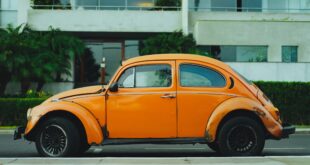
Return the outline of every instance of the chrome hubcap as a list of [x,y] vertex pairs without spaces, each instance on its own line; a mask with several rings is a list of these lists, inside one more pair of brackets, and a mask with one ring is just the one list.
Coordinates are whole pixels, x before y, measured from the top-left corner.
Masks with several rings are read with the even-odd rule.
[[52,156],[59,156],[63,154],[67,147],[67,137],[66,133],[60,126],[56,125],[50,125],[46,127],[44,127],[46,128],[42,131],[40,139],[41,141],[41,146],[43,150],[47,155]]

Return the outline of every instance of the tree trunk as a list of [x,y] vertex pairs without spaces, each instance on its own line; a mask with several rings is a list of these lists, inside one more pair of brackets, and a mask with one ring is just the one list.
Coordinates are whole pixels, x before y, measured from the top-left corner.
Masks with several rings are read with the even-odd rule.
[[38,81],[37,84],[38,82],[37,86],[36,91],[39,92],[41,91],[45,83],[44,81]]
[[31,82],[27,80],[23,80],[22,82],[21,80],[21,92],[22,94],[26,94],[30,87],[31,83]]

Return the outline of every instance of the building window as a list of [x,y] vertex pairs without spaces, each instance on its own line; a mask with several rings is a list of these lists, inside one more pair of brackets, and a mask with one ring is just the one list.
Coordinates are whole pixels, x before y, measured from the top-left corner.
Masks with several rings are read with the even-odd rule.
[[282,62],[297,62],[297,55],[298,47],[296,46],[282,46]]
[[240,11],[251,12],[260,12],[262,9],[262,0],[189,0],[189,8],[194,10],[195,11],[205,10],[218,11],[237,11],[242,12]]
[[212,46],[198,46],[201,52],[202,52],[206,55],[217,59],[226,62],[267,62],[267,57],[268,47],[266,46],[221,46],[216,45]]

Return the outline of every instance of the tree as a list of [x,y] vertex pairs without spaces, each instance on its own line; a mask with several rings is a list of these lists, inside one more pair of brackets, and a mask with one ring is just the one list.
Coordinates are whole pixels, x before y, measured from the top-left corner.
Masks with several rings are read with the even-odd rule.
[[144,55],[149,54],[172,53],[189,53],[200,54],[200,53],[196,47],[196,43],[192,35],[184,36],[183,36],[182,32],[178,31],[180,32],[166,33],[160,34],[149,38],[143,41],[141,44],[140,54]]
[[85,51],[85,53],[77,58],[77,60],[75,60],[75,82],[80,82],[84,83],[86,82],[88,83],[97,82],[100,75],[99,71],[100,67],[98,64],[97,65],[93,56],[93,52],[88,48],[86,48]]
[[73,60],[73,56],[77,56],[83,54],[85,47],[83,42],[78,38],[62,32],[60,30],[51,28],[48,32],[36,32],[31,30],[29,26],[25,25],[21,25],[15,28],[11,24],[4,30],[0,31],[1,38],[0,39],[0,70],[1,68],[0,94],[4,94],[4,90],[8,82],[12,79],[21,83],[21,90],[24,95],[29,88],[32,81],[38,82],[38,92],[43,87],[44,83],[56,80],[61,81],[61,75],[71,76],[71,61]]

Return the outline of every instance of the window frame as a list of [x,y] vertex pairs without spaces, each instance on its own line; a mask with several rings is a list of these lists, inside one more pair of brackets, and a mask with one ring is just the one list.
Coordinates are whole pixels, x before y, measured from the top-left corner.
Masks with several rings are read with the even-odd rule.
[[[153,64],[149,63],[151,64],[145,64],[130,66],[124,69],[121,74],[120,74],[115,82],[119,83],[119,80],[125,71],[131,68],[133,68],[134,80],[134,87],[120,87],[118,88],[125,89],[132,89],[139,88],[137,89],[150,88],[171,88],[173,85],[174,78],[173,73],[173,66],[171,64],[165,63],[159,63]],[[161,65],[168,66],[170,68],[171,74],[171,82],[169,86],[161,87],[137,87],[136,84],[136,67],[145,66],[150,66],[150,65],[152,66],[157,65]]]
[[[226,76],[216,69],[212,68],[212,67],[200,64],[194,63],[182,62],[184,63],[179,63],[178,68],[178,83],[180,87],[185,88],[211,88],[216,89],[216,88],[220,89],[228,87],[227,86],[227,80]],[[212,86],[182,86],[181,81],[181,65],[191,65],[200,67],[204,68],[209,69],[217,73],[221,76],[222,76],[225,82],[225,85],[223,86],[218,87]]]

